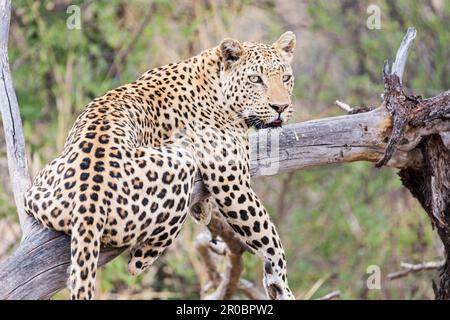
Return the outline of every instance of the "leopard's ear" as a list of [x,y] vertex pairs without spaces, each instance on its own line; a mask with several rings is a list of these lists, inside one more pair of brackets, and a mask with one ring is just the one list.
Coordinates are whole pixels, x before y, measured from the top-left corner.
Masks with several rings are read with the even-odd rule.
[[295,50],[296,42],[296,38],[295,34],[291,31],[290,31],[283,33],[280,37],[272,46],[280,51],[282,55],[287,61],[289,64],[292,60],[292,58]]
[[242,46],[239,41],[233,39],[227,38],[223,40],[222,41],[219,46],[220,54],[223,59],[225,70],[229,69],[234,63],[240,59],[244,51],[243,47]]

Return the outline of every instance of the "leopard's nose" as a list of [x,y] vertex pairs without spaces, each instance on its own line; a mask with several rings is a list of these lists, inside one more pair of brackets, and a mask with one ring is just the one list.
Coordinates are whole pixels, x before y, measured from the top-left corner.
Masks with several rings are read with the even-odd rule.
[[276,112],[281,113],[288,107],[288,104],[269,104],[270,107],[276,111]]

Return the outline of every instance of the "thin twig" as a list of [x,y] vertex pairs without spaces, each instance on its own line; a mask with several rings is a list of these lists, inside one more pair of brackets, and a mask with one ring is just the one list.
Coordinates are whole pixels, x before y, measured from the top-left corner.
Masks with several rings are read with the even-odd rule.
[[388,279],[392,280],[404,277],[408,275],[413,273],[417,273],[426,270],[434,270],[442,268],[445,264],[445,260],[441,260],[443,261],[434,261],[419,263],[421,264],[401,263],[400,265],[404,270],[388,274],[387,277]]
[[335,103],[336,105],[346,112],[349,113],[354,111],[354,108],[351,107],[347,104],[338,100],[336,100]]
[[341,296],[341,292],[339,290],[335,290],[319,298],[315,299],[316,300],[331,300],[335,298],[339,298]]

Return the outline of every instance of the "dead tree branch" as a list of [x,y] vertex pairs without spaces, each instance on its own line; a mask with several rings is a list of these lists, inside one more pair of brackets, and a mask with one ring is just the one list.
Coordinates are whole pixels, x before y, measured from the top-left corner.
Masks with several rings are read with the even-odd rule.
[[[205,264],[210,282],[202,289],[202,298],[206,300],[231,299],[236,290],[243,292],[249,299],[267,299],[266,294],[249,281],[240,278],[243,270],[243,260],[242,255],[247,249],[245,245],[240,241],[236,235],[221,218],[217,213],[212,218],[207,231],[200,233],[197,238],[196,245],[198,251],[202,257]],[[216,256],[224,256],[227,260],[226,269],[224,273],[219,273],[216,262]],[[208,293],[212,287],[215,291]]]
[[33,223],[33,221],[25,212],[22,199],[25,193],[31,184],[31,180],[28,171],[25,148],[25,142],[22,129],[22,125],[18,103],[13,84],[9,65],[8,54],[8,41],[10,20],[11,2],[8,0],[1,0],[0,3],[0,110],[2,117],[7,150],[8,164],[10,179],[13,193],[23,234],[28,234]]

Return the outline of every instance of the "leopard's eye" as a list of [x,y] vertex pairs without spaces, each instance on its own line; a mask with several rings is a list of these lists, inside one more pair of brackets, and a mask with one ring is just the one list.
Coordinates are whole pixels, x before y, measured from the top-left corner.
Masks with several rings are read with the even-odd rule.
[[249,81],[253,83],[263,83],[263,81],[261,77],[257,75],[250,75],[249,77]]
[[282,79],[284,83],[285,82],[288,82],[291,78],[293,76],[289,75],[284,75]]

